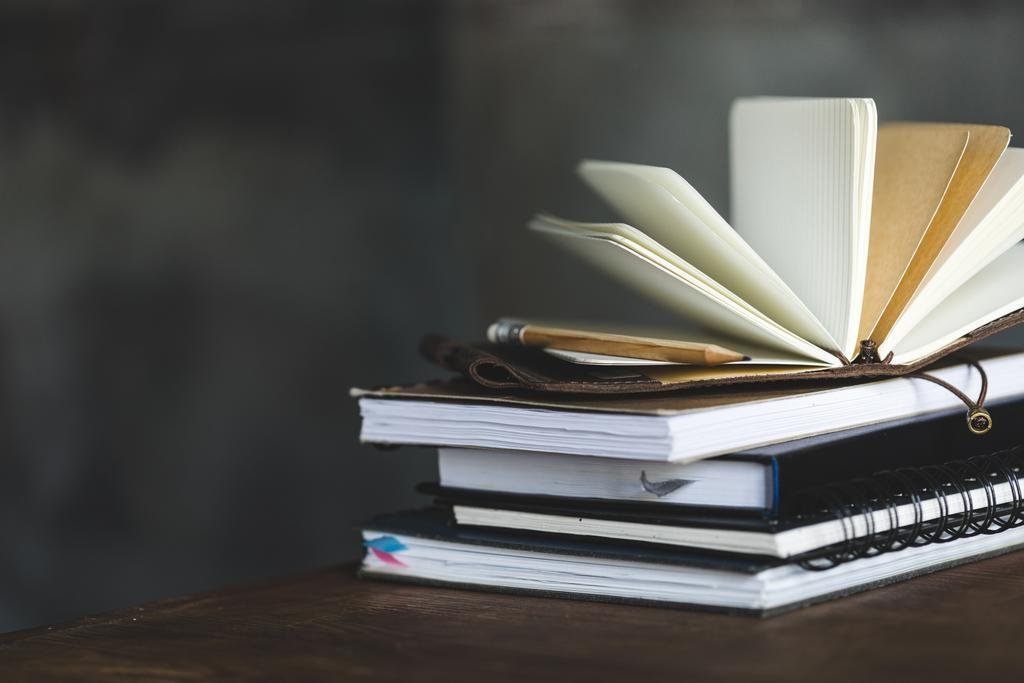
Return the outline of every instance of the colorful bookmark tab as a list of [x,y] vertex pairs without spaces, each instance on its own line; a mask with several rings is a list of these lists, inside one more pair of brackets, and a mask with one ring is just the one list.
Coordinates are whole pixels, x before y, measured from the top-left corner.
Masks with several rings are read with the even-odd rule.
[[386,564],[394,566],[406,567],[408,566],[393,555],[395,553],[407,550],[407,547],[395,538],[391,536],[382,536],[372,539],[364,540],[363,545],[367,548],[380,560]]

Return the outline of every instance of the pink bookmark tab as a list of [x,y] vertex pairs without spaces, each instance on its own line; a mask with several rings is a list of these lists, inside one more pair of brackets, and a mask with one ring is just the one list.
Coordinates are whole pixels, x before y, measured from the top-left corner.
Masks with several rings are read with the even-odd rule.
[[370,548],[370,551],[380,560],[386,564],[394,566],[407,567],[407,565],[395,557],[393,554],[379,550],[376,548]]
[[376,538],[364,540],[363,545],[368,548],[373,555],[386,564],[393,566],[407,567],[407,565],[395,557],[393,554],[407,550],[406,546],[393,536],[382,536]]

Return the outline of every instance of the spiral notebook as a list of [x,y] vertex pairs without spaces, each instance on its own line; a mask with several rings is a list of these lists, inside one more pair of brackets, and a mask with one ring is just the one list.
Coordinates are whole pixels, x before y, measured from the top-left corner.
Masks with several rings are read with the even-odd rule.
[[615,536],[547,526],[530,530],[460,519],[453,525],[445,508],[388,516],[369,521],[362,530],[366,551],[361,574],[376,578],[577,598],[686,606],[768,615],[1024,547],[1024,462],[1021,447],[940,465],[880,472],[870,477],[820,486],[808,492],[806,511],[790,521],[804,525],[774,535],[800,532],[786,542],[788,550],[755,543],[764,533],[715,529],[704,537],[705,543],[674,543],[668,536]]
[[995,513],[1016,515],[1021,502],[1021,447],[1017,447],[996,453],[943,463],[878,471],[864,478],[809,487],[796,493],[787,512],[756,515],[733,515],[720,510],[689,510],[684,507],[478,492],[460,489],[438,489],[439,502],[451,506],[454,520],[461,525],[502,528],[529,532],[584,536],[632,542],[668,544],[712,551],[790,558],[809,558],[829,555],[836,544],[873,543],[877,538],[910,527],[928,529],[962,519],[971,529],[978,517],[986,517],[985,525],[992,525]]
[[580,537],[520,534],[496,529],[477,529],[450,525],[443,511],[425,510],[378,517],[362,526],[363,546],[367,549],[359,575],[372,579],[552,597],[695,609],[768,616],[1024,548],[1024,528],[1011,528],[996,534],[979,534],[950,543],[908,547],[901,551],[857,558],[825,570],[804,567],[797,563],[762,557],[703,553],[680,547],[611,543]]

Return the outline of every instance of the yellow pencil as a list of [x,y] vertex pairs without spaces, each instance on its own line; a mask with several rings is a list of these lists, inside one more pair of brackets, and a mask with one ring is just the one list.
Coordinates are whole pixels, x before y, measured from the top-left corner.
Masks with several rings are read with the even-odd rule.
[[656,338],[566,329],[530,324],[502,319],[491,325],[488,330],[488,339],[494,343],[512,344],[640,359],[707,366],[749,360],[748,356],[718,345]]

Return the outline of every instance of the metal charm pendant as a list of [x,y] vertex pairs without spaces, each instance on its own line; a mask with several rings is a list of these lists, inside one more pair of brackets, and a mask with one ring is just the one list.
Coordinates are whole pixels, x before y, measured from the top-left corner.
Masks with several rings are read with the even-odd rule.
[[992,418],[988,411],[983,408],[974,408],[968,413],[967,420],[968,427],[972,433],[980,435],[989,432],[992,427]]

